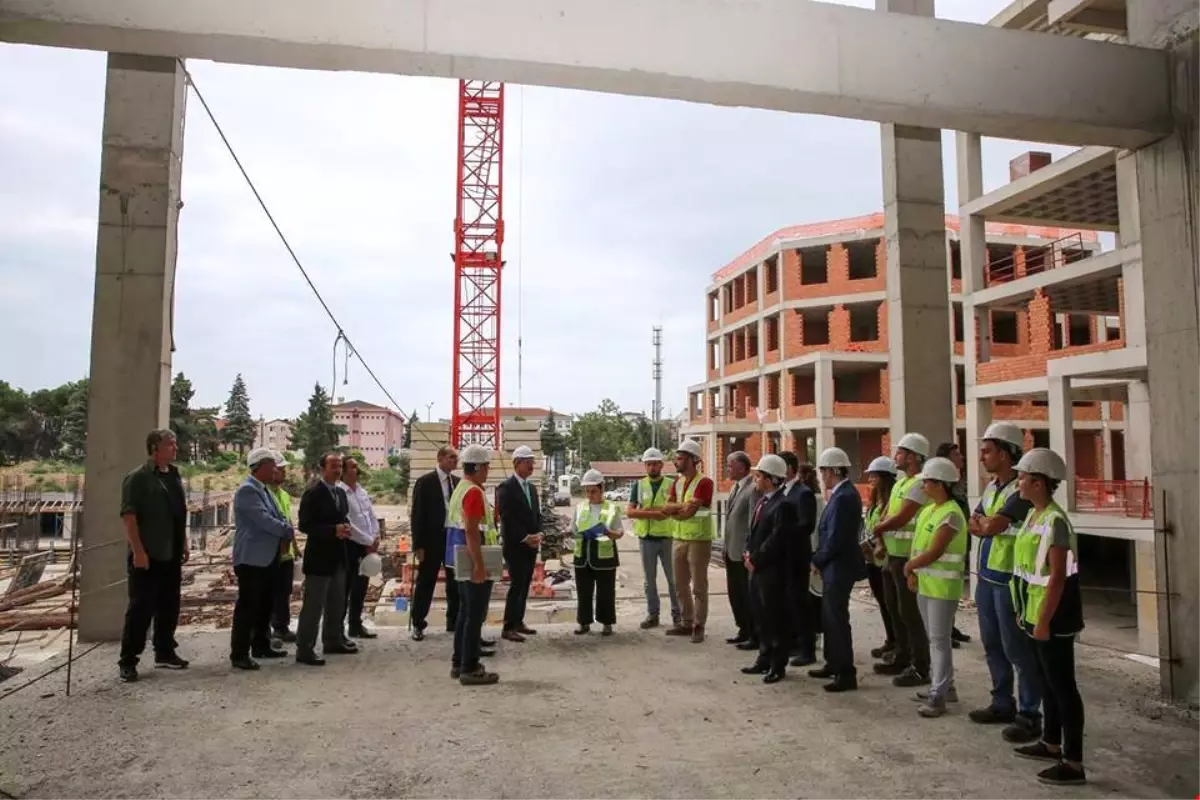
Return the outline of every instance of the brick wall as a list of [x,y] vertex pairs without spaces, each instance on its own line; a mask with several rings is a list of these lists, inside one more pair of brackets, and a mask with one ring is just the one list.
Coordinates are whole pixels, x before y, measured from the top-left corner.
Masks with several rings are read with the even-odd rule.
[[825,249],[826,267],[826,281],[822,283],[802,284],[800,250],[788,249],[783,251],[783,294],[784,300],[831,296],[870,291],[882,291],[885,287],[886,265],[886,246],[882,240],[877,240],[875,244],[876,258],[876,276],[869,278],[851,280],[849,276],[849,252],[843,244],[837,242]]

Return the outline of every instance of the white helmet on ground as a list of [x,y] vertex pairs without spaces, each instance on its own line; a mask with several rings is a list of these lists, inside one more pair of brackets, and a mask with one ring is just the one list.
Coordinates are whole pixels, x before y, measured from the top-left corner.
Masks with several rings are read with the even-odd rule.
[[665,460],[663,452],[657,448],[651,447],[644,451],[641,458],[642,462],[658,461],[660,462]]
[[360,576],[371,577],[379,574],[382,570],[382,560],[378,553],[369,553],[361,559],[359,572]]
[[604,478],[601,472],[595,469],[589,469],[584,474],[580,483],[581,487],[596,486],[602,486],[604,483]]
[[1020,427],[1010,422],[993,422],[986,430],[981,438],[985,440],[991,440],[1006,443],[1018,449],[1024,449],[1024,435]]
[[1044,475],[1048,478],[1055,480],[1065,480],[1067,473],[1066,465],[1064,461],[1058,454],[1047,448],[1034,448],[1022,457],[1016,467],[1017,471]]
[[886,473],[895,476],[897,473],[897,468],[893,459],[887,456],[880,456],[871,461],[866,470],[867,473]]
[[950,484],[956,484],[960,478],[959,471],[952,461],[943,457],[930,458],[924,465],[920,477],[924,480],[934,480]]
[[512,456],[513,461],[524,459],[534,459],[534,452],[527,446],[522,445],[518,447],[513,451]]
[[923,434],[910,432],[903,435],[899,440],[897,444],[897,448],[908,450],[924,458],[928,457],[930,453],[930,446],[929,441]]
[[831,447],[826,449],[820,454],[817,464],[818,468],[843,468],[848,469],[852,466],[849,457],[845,451],[837,447]]
[[782,479],[787,477],[787,467],[786,463],[779,455],[771,454],[763,455],[754,470],[778,478]]
[[678,445],[677,452],[682,453],[686,453],[697,459],[702,458],[702,453],[700,443],[693,439],[685,439]]
[[465,465],[484,465],[490,463],[490,450],[478,444],[472,444],[467,446],[461,451],[460,458],[461,462]]

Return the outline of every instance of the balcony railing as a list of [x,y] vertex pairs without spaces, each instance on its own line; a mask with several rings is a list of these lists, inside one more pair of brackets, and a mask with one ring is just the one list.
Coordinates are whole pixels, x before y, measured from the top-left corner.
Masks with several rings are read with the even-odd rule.
[[1137,519],[1150,519],[1153,513],[1151,485],[1148,480],[1134,481],[1076,478],[1074,488],[1075,511],[1111,514]]
[[1018,274],[1016,250],[1009,256],[989,261],[985,274],[985,282],[987,286],[1014,281],[1018,278],[1058,268],[1088,258],[1089,254],[1084,246],[1081,233],[1077,232],[1053,241],[1041,247],[1024,247],[1024,274]]

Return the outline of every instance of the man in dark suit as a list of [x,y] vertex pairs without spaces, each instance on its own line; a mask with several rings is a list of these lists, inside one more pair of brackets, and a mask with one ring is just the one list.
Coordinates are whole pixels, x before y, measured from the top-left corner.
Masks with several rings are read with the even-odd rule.
[[[413,551],[419,563],[410,611],[413,641],[422,641],[439,573],[442,568],[446,544],[445,521],[449,500],[459,480],[452,473],[457,466],[458,454],[454,447],[444,446],[437,451],[437,468],[417,479],[413,487],[410,526]],[[459,607],[459,595],[452,564],[445,564],[446,582],[446,631],[454,633]]]
[[502,639],[515,642],[524,642],[524,636],[536,634],[535,630],[525,625],[524,619],[528,595],[540,547],[541,513],[537,491],[529,479],[534,469],[534,455],[530,447],[522,446],[513,451],[513,475],[496,487],[496,504],[499,515],[503,557],[508,567],[510,582],[505,608]]
[[343,623],[346,602],[347,556],[345,542],[351,535],[348,513],[349,506],[346,494],[337,484],[342,474],[342,455],[331,451],[320,458],[321,476],[304,493],[301,499],[298,516],[299,528],[307,537],[303,556],[304,590],[302,607],[298,622],[296,663],[322,667],[326,660],[317,656],[315,649],[318,626],[321,630],[324,655],[356,653],[358,648],[345,637]]
[[753,608],[756,615],[755,626],[758,633],[759,654],[754,664],[742,669],[743,674],[763,674],[763,682],[771,685],[785,677],[792,636],[788,592],[796,549],[797,506],[786,499],[782,489],[787,477],[787,465],[778,455],[768,454],[760,460],[753,473],[755,486],[760,496],[750,516],[750,527],[742,560],[750,576],[750,590],[755,596]]
[[816,622],[813,618],[809,588],[810,571],[814,534],[817,522],[817,507],[816,496],[812,490],[800,477],[800,465],[798,457],[792,451],[785,451],[779,454],[787,466],[787,480],[782,490],[786,500],[796,507],[796,529],[792,532],[795,538],[793,556],[791,562],[792,570],[787,591],[793,638],[793,656],[789,665],[796,667],[804,667],[815,663]]
[[834,447],[821,452],[817,464],[823,485],[832,491],[819,523],[819,544],[812,557],[812,571],[820,573],[823,584],[822,606],[825,664],[822,668],[808,672],[812,677],[833,679],[824,689],[830,692],[841,692],[857,689],[849,611],[850,594],[854,584],[867,576],[866,564],[859,543],[862,524],[862,499],[849,479],[850,459],[842,449]]

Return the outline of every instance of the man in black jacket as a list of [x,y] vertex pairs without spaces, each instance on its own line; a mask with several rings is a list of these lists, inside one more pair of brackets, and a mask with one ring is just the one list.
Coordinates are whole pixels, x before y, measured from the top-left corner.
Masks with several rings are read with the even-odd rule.
[[756,488],[761,495],[752,513],[743,561],[750,576],[750,591],[755,594],[756,629],[759,635],[759,655],[754,664],[741,670],[744,674],[763,675],[763,683],[773,684],[785,677],[792,636],[788,591],[796,548],[797,511],[795,505],[788,501],[781,490],[787,476],[787,465],[778,455],[768,454],[760,460],[753,473]]
[[303,558],[304,587],[303,602],[298,622],[296,662],[313,666],[324,666],[325,660],[317,656],[315,650],[318,627],[321,628],[324,655],[357,653],[357,648],[346,639],[343,626],[347,593],[346,588],[347,554],[345,544],[351,533],[348,515],[349,506],[346,494],[337,484],[342,472],[342,455],[331,451],[320,458],[321,477],[304,492],[299,507],[299,528],[307,537]]
[[[437,468],[418,478],[413,487],[410,515],[410,527],[413,551],[419,563],[410,611],[413,640],[420,642],[423,638],[439,572],[442,568],[446,544],[445,521],[449,499],[459,479],[452,474],[457,465],[458,455],[453,447],[443,446],[437,451]],[[459,607],[459,595],[452,564],[446,564],[446,631],[454,633]]]
[[510,576],[510,585],[506,601],[502,637],[507,641],[524,642],[523,636],[536,634],[535,630],[525,625],[524,619],[528,595],[540,547],[541,513],[537,491],[529,479],[534,469],[534,455],[530,447],[522,446],[513,451],[514,474],[496,487],[496,504],[499,515],[503,554]]
[[788,601],[792,618],[793,650],[790,665],[794,667],[803,667],[815,663],[817,620],[813,611],[813,598],[810,594],[810,571],[817,518],[816,494],[800,477],[800,461],[793,451],[784,451],[780,455],[787,466],[787,480],[782,489],[786,500],[794,505],[797,512],[792,572],[788,588]]

